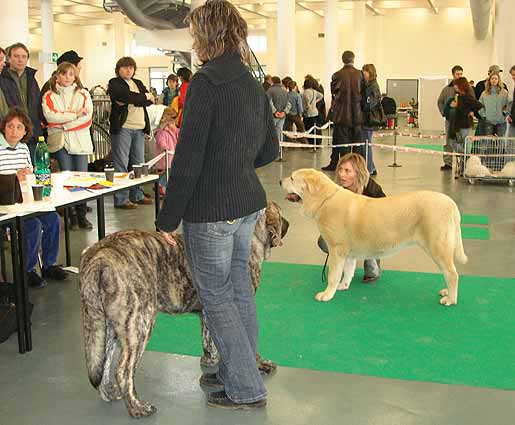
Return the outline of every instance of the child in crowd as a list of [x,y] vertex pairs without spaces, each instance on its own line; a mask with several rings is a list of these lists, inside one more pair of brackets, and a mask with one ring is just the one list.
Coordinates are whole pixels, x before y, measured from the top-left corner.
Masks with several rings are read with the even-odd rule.
[[[55,211],[32,218],[24,219],[26,255],[25,261],[29,287],[42,288],[48,283],[42,278],[48,278],[56,280],[66,280],[66,272],[56,264],[59,249],[60,233],[60,221],[59,216]],[[0,124],[0,173],[16,172],[20,181],[25,182],[27,174],[32,174],[32,164],[30,154],[26,142],[32,135],[32,124],[25,112],[18,108],[11,108]],[[43,266],[41,278],[35,270],[41,245]]]
[[[42,108],[44,116],[48,124],[48,150],[58,162],[61,171],[88,171],[88,156],[94,152],[90,132],[92,121],[93,105],[89,92],[82,86],[76,66],[67,62],[63,62],[58,67],[49,83],[50,89],[43,95]],[[90,231],[93,227],[86,217],[87,208],[85,202],[71,209],[71,229],[82,228]]]
[[[177,125],[177,120],[178,116],[177,111],[173,108],[169,106],[163,113],[158,129],[155,134],[156,146],[156,156],[166,151],[175,151],[178,140],[179,132]],[[161,174],[159,182],[159,191],[161,196],[165,196],[167,183],[166,178],[166,168],[170,168],[174,154],[170,152],[168,159],[168,164],[166,164],[165,158],[161,159],[158,169]]]

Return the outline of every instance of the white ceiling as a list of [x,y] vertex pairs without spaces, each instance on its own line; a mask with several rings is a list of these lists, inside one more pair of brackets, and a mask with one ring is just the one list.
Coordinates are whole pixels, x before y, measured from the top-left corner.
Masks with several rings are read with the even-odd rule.
[[[56,22],[78,25],[108,24],[112,23],[111,15],[103,9],[103,0],[53,0],[54,18]],[[396,9],[427,9],[433,13],[446,8],[469,8],[469,0],[366,0],[368,13],[386,15]],[[250,28],[257,28],[264,24],[266,18],[275,18],[277,9],[277,0],[232,0],[233,4],[237,5],[243,16],[249,23]],[[297,11],[310,11],[319,16],[323,16],[325,2],[321,0],[297,0]],[[40,0],[29,0],[29,25],[31,30],[37,30],[40,26]],[[353,8],[353,3],[360,0],[339,0],[339,7],[343,10]],[[159,0],[164,3],[168,0]]]

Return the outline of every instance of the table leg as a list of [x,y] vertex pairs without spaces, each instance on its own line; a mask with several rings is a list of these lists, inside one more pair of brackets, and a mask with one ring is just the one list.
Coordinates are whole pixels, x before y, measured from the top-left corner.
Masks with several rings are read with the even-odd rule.
[[[4,248],[4,241],[6,233],[4,228],[0,226],[0,247],[1,269],[1,273],[2,281],[5,282],[7,281],[6,266],[6,258]],[[13,233],[12,226],[8,226],[11,231]]]
[[24,272],[20,268],[19,262],[18,241],[15,225],[10,225],[11,237],[11,251],[12,263],[13,281],[15,293],[16,320],[17,322],[17,332],[19,351],[22,354],[26,352],[25,328],[24,317],[24,298],[23,296],[21,274]]
[[155,212],[156,220],[160,210],[160,203],[159,184],[159,180],[156,180],[154,183],[155,203]]
[[18,234],[19,260],[19,267],[20,277],[19,281],[21,285],[23,301],[22,302],[22,309],[24,320],[26,351],[31,351],[32,349],[31,327],[29,305],[29,299],[27,277],[25,258],[26,247],[25,244],[25,238],[24,221],[23,217],[16,217]]
[[97,219],[98,239],[100,240],[104,238],[105,236],[105,216],[104,201],[104,197],[101,197],[97,198]]
[[69,221],[69,208],[65,206],[64,211],[64,220],[65,244],[66,262],[66,266],[69,267],[71,266],[71,261],[70,242]]

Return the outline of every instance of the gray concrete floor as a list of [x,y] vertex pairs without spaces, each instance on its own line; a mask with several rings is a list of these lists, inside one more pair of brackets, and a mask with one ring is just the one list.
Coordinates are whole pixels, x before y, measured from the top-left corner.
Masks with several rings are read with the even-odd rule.
[[[270,395],[268,408],[260,412],[229,412],[205,407],[205,396],[196,383],[200,375],[198,358],[147,352],[138,371],[137,382],[140,396],[159,407],[156,415],[141,422],[152,424],[262,424],[285,425],[293,424],[324,425],[344,423],[352,425],[426,425],[513,425],[515,392],[321,372],[280,367],[276,375],[266,380]],[[46,289],[31,291],[31,298],[35,305],[33,316],[34,349],[30,354],[18,355],[15,335],[0,347],[0,425],[101,424],[127,424],[135,422],[127,416],[123,402],[106,404],[89,385],[85,371],[81,335],[77,276],[71,276],[67,282],[50,282]],[[482,184],[470,186],[439,170],[442,161],[437,157],[418,154],[399,154],[397,162],[403,166],[397,169],[387,167],[392,161],[392,152],[378,149],[374,153],[379,172],[377,180],[388,194],[421,189],[442,191],[454,198],[463,213],[489,215],[491,241],[465,241],[465,249],[469,257],[469,264],[460,268],[462,274],[515,277],[514,253],[515,248],[514,199],[511,189],[506,185]],[[319,264],[324,260],[315,243],[318,234],[314,223],[301,215],[297,205],[286,202],[278,183],[280,178],[301,167],[320,167],[328,163],[329,150],[313,152],[289,149],[285,154],[285,161],[272,164],[258,172],[270,198],[279,202],[291,224],[284,247],[273,251],[272,261]],[[114,211],[109,201],[106,206],[107,232],[130,228],[153,229],[153,207],[142,207],[134,211]],[[411,249],[383,261],[384,268],[413,271],[438,271],[426,255],[417,249]],[[72,251],[76,265],[82,248],[95,241],[96,232],[73,232]],[[514,353],[507,353],[506,359],[512,361]],[[399,143],[408,143],[408,139],[400,138]]]

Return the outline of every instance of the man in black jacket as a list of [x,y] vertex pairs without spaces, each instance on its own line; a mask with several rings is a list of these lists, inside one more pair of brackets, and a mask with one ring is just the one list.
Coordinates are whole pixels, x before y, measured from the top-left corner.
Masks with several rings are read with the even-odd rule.
[[[144,162],[144,134],[150,134],[150,124],[146,107],[154,103],[154,97],[148,91],[141,81],[133,78],[136,70],[136,63],[132,57],[124,57],[118,60],[115,70],[117,77],[109,80],[108,91],[112,103],[110,119],[110,129],[114,167],[117,172],[127,172],[132,165],[138,165]],[[145,198],[143,192],[138,186],[127,191],[119,192],[114,195],[114,207],[122,209],[132,209],[137,208],[137,204],[152,204],[151,200]]]
[[33,163],[35,163],[35,149],[38,138],[41,134],[41,117],[40,90],[35,77],[37,70],[27,66],[29,58],[29,50],[23,43],[15,43],[8,48],[8,52],[9,67],[3,70],[0,79],[0,88],[4,95],[9,108],[15,106],[20,107],[30,117],[33,127],[33,135],[27,143],[30,151]]

